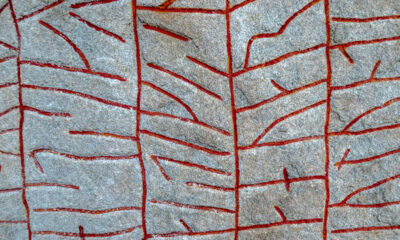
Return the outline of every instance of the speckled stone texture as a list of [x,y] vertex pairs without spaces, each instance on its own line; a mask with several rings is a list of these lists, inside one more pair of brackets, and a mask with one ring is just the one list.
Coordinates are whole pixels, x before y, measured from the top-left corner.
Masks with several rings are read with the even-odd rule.
[[400,0],[0,0],[0,240],[138,240],[145,239],[198,240],[400,240]]

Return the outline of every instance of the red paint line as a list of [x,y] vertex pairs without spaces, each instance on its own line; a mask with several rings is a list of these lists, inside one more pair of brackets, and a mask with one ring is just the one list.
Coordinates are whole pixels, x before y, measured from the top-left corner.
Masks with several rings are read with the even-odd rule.
[[11,56],[0,59],[0,63],[2,63],[9,60],[14,59],[18,56],[12,55],[14,56]]
[[18,191],[22,191],[22,188],[13,188],[11,189],[0,189],[0,193],[13,192]]
[[137,10],[148,11],[160,12],[165,13],[193,13],[212,14],[225,14],[225,11],[223,10],[204,9],[200,8],[165,8],[146,6],[136,6]]
[[238,113],[255,109],[264,105],[275,101],[281,98],[292,94],[306,89],[311,88],[318,85],[326,82],[326,79],[322,79],[320,80],[319,80],[310,84],[305,85],[298,88],[286,91],[276,95],[276,96],[270,98],[262,101],[256,104],[240,108],[237,109],[237,113]]
[[48,183],[46,182],[38,182],[36,183],[27,183],[26,182],[25,187],[55,187],[64,188],[68,188],[76,190],[79,190],[79,186],[67,184]]
[[9,44],[2,41],[0,41],[0,45],[6,48],[16,51],[19,50],[17,48]]
[[158,6],[161,8],[167,8],[177,0],[166,0],[160,5]]
[[310,181],[315,180],[325,180],[325,176],[317,175],[313,176],[295,178],[281,179],[264,182],[251,184],[242,184],[241,183],[240,188],[259,187],[271,185],[280,184],[284,183],[286,188],[286,182],[290,183],[289,184],[293,182]]
[[193,117],[193,120],[198,121],[198,119],[196,115],[191,108],[178,97],[172,94],[157,86],[151,83],[146,81],[142,81],[142,84],[147,86],[163,94],[172,99],[178,103],[183,107],[184,107],[189,114]]
[[48,29],[66,41],[80,57],[85,66],[87,70],[90,70],[91,68],[89,63],[86,57],[83,52],[79,49],[75,43],[73,43],[71,39],[66,36],[66,35],[49,24],[41,20],[39,22],[40,24]]
[[137,141],[137,140],[136,136],[129,136],[121,135],[117,134],[100,132],[92,131],[69,131],[69,134],[76,135],[83,135],[100,136],[109,137],[114,138],[126,140]]
[[28,222],[25,220],[0,220],[0,224],[25,224]]
[[393,226],[377,226],[363,227],[357,228],[341,229],[333,230],[330,232],[334,234],[343,233],[357,232],[364,231],[372,231],[389,230],[393,230],[400,229],[400,225],[397,225]]
[[335,91],[339,90],[343,90],[357,87],[361,85],[372,83],[388,81],[396,81],[400,80],[400,76],[396,77],[386,78],[375,78],[371,80],[372,79],[367,79],[360,81],[355,82],[347,85],[339,86],[332,86],[332,90]]
[[294,14],[287,19],[277,32],[271,33],[265,33],[259,34],[252,36],[248,42],[246,52],[244,66],[244,68],[247,68],[248,66],[250,55],[251,46],[254,40],[259,39],[276,37],[284,33],[284,32],[291,22],[298,16],[302,13],[313,6],[317,3],[321,1],[322,0],[313,0],[302,8],[294,13]]
[[286,191],[289,192],[290,190],[290,182],[288,173],[286,168],[284,168],[283,171],[284,180]]
[[248,150],[252,149],[257,148],[268,146],[281,146],[293,143],[307,141],[322,139],[324,138],[324,135],[316,135],[312,136],[309,136],[292,139],[288,140],[278,141],[266,142],[255,145],[239,146],[238,149],[241,150]]
[[204,68],[209,70],[210,71],[220,75],[223,76],[227,77],[228,76],[227,73],[221,71],[211,66],[200,61],[199,60],[189,56],[186,56],[187,59]]
[[346,159],[350,151],[350,149],[347,149],[344,154],[340,162],[335,163],[335,164],[333,165],[338,167],[338,172],[341,168],[341,166],[346,162],[345,158]]
[[[240,226],[238,227],[238,231],[243,231],[255,229],[259,229],[268,228],[285,225],[302,224],[310,224],[315,223],[322,222],[322,219],[318,218],[317,218],[312,219],[289,220],[284,222],[276,222],[267,224],[263,224],[247,226]],[[231,229],[216,230],[200,232],[175,232],[159,234],[153,234],[149,235],[150,238],[163,237],[169,237],[190,236],[199,236],[214,235],[235,232],[235,228],[229,228]]]
[[355,118],[347,125],[344,127],[342,131],[348,131],[350,128],[352,126],[362,118],[365,116],[370,114],[376,111],[384,108],[391,105],[392,104],[396,102],[400,101],[400,97],[396,98],[394,98],[384,103],[383,104],[376,107],[370,109],[359,115]]
[[0,9],[0,15],[2,13],[9,4],[7,1]]
[[132,206],[129,207],[120,207],[107,209],[99,210],[78,209],[70,208],[52,208],[42,209],[44,208],[37,209],[33,209],[34,212],[66,212],[77,213],[90,214],[94,215],[111,213],[115,212],[124,211],[140,210],[142,209],[140,207]]
[[136,110],[136,107],[108,100],[100,98],[90,95],[83,93],[65,89],[49,87],[45,87],[34,85],[26,85],[22,84],[21,86],[22,88],[38,90],[51,91],[60,92],[65,94],[69,94],[84,98],[102,103],[108,105],[117,107],[130,110]]
[[176,119],[180,121],[187,122],[204,127],[215,131],[227,136],[228,136],[232,135],[230,133],[226,131],[209,125],[203,122],[193,120],[193,119],[184,118],[164,113],[158,112],[153,112],[144,110],[140,110],[141,114],[152,116],[157,116],[169,118]]
[[140,135],[141,123],[141,105],[142,83],[142,79],[141,66],[142,68],[140,46],[138,33],[137,14],[137,4],[136,0],[132,0],[131,2],[132,16],[134,40],[134,44],[136,54],[136,58],[137,88],[138,88],[137,92],[136,107],[137,105],[136,118],[136,125],[135,134],[137,141],[137,146],[138,156],[141,173],[142,194],[141,199],[141,216],[143,236],[143,240],[147,240],[148,238],[146,217],[147,199],[147,190],[146,169],[144,163],[143,155],[142,151]]
[[220,170],[212,168],[202,165],[189,162],[182,161],[164,157],[151,155],[153,156],[150,157],[154,160],[154,158],[157,159],[178,164],[188,167],[198,168],[199,169],[217,174],[223,175],[230,176],[233,174],[231,173]]
[[67,113],[50,112],[41,110],[28,106],[24,106],[26,105],[22,106],[22,107],[24,110],[33,112],[37,113],[41,115],[47,116],[64,117],[72,117],[71,114]]
[[327,101],[325,100],[323,100],[308,106],[295,111],[288,114],[279,118],[272,123],[255,139],[251,145],[254,146],[255,146],[262,140],[264,136],[278,124],[287,119],[305,112],[306,111],[314,108],[326,103]]
[[331,111],[332,81],[332,68],[330,52],[331,46],[331,36],[330,15],[330,11],[329,0],[324,0],[325,25],[326,33],[325,53],[326,57],[327,67],[327,82],[326,80],[327,96],[326,111],[324,129],[324,135],[325,157],[325,179],[324,183],[325,189],[325,197],[324,210],[322,232],[322,240],[328,240],[328,222],[329,214],[330,192],[329,174],[330,162],[330,155],[329,138],[330,116]]
[[49,149],[36,149],[29,154],[29,156],[37,160],[36,154],[38,153],[45,152],[61,156],[71,159],[76,160],[90,161],[101,160],[125,160],[131,158],[135,158],[139,156],[137,154],[122,156],[81,156],[64,153],[62,153]]
[[189,41],[189,39],[183,36],[173,33],[170,31],[160,28],[153,26],[149,26],[151,25],[144,24],[143,27],[144,28],[146,29],[155,31],[163,34],[176,39],[183,41]]
[[186,222],[181,219],[179,220],[182,225],[189,231],[187,232],[193,232],[189,226],[188,226]]
[[85,24],[89,27],[94,29],[97,31],[102,33],[106,35],[114,38],[124,43],[125,43],[125,40],[120,36],[116,34],[98,26],[84,19],[80,16],[79,15],[72,12],[69,12],[70,15],[79,21]]
[[1,151],[0,149],[0,154],[9,155],[16,156],[20,156],[19,152],[17,155],[16,153]]
[[85,236],[84,229],[80,224],[79,229],[79,235],[81,240],[85,240]]
[[400,203],[400,201],[395,201],[391,202],[378,203],[370,204],[360,204],[342,203],[332,204],[328,207],[342,207],[359,208],[380,208],[392,205],[399,205]]
[[50,68],[58,69],[67,71],[72,72],[78,72],[93,75],[100,76],[100,77],[112,79],[117,80],[122,82],[127,81],[126,79],[120,76],[106,73],[93,71],[89,69],[77,68],[70,67],[66,66],[62,66],[50,63],[44,63],[26,60],[21,60],[21,64],[26,64],[34,66]]
[[11,83],[7,83],[0,85],[0,89],[2,88],[11,87],[9,86],[14,86],[18,85],[18,82],[15,82]]
[[210,149],[197,145],[183,141],[178,139],[172,138],[162,135],[146,130],[140,130],[141,133],[157,138],[161,139],[165,141],[173,142],[177,144],[181,145],[198,150],[214,155],[222,156],[226,156],[230,155],[230,152],[217,151],[215,150]]
[[345,22],[362,23],[376,21],[382,20],[395,19],[400,19],[400,15],[392,15],[390,16],[382,16],[366,18],[346,18],[336,17],[332,17],[332,21],[341,22]]
[[102,4],[113,3],[111,2],[119,1],[117,0],[96,0],[94,1],[84,2],[80,3],[76,3],[71,5],[71,8],[75,9],[84,7],[88,6],[92,6]]
[[9,112],[13,112],[11,111],[21,108],[19,106],[15,106],[13,107],[12,107],[0,113],[0,117],[5,115],[9,113]]
[[218,191],[227,192],[234,192],[235,190],[235,188],[233,188],[223,187],[210,185],[196,182],[186,182],[185,184],[192,187],[196,187],[201,188],[214,190]]
[[197,89],[211,96],[220,100],[222,100],[222,98],[218,95],[204,88],[198,84],[184,77],[166,69],[159,66],[155,65],[151,63],[146,64],[150,67],[155,69],[166,73],[189,84],[193,86]]
[[151,158],[155,163],[156,165],[159,169],[162,174],[167,181],[170,181],[171,179],[167,174],[165,171],[165,169],[163,168],[158,160],[158,157],[153,155],[152,154]]
[[287,220],[286,216],[285,215],[282,211],[278,206],[274,206],[275,209],[278,213],[282,219],[282,222],[286,222]]
[[360,45],[364,45],[378,43],[389,41],[395,41],[400,40],[400,36],[393,36],[395,37],[381,38],[382,39],[364,40],[354,41],[341,44],[332,45],[328,48],[332,49],[341,48],[346,48],[352,46]]
[[344,47],[339,48],[340,51],[349,62],[351,64],[355,63],[354,62],[354,61],[346,51]]
[[10,129],[0,130],[0,135],[5,134],[11,132],[18,131],[21,129],[17,128],[12,128]]
[[395,124],[391,125],[385,126],[380,127],[367,129],[358,131],[347,131],[333,132],[329,133],[329,135],[334,136],[346,135],[353,136],[361,135],[369,133],[373,133],[373,132],[389,130],[399,128],[400,126],[400,124]]
[[216,207],[207,206],[203,206],[187,204],[180,203],[174,202],[165,201],[161,201],[153,199],[148,200],[152,203],[156,204],[160,204],[174,206],[174,207],[191,209],[205,211],[209,211],[225,213],[229,213],[234,214],[235,212],[235,211],[228,209]]
[[301,50],[295,51],[290,52],[280,56],[276,58],[266,62],[253,66],[244,68],[234,73],[233,72],[233,77],[236,77],[242,74],[258,69],[273,65],[278,63],[289,58],[294,56],[303,54],[317,50],[326,46],[326,45],[324,42],[323,44],[319,44],[309,48]]
[[55,2],[53,2],[53,3],[46,6],[40,9],[29,14],[23,16],[17,19],[18,22],[32,17],[43,12],[59,5],[65,1],[66,0],[59,0]]
[[378,68],[381,63],[381,60],[378,60],[374,66],[373,70],[372,71],[370,76],[370,80],[373,81],[375,74]]
[[365,187],[360,188],[354,191],[345,197],[341,202],[336,204],[332,204],[331,206],[343,205],[347,205],[347,201],[353,197],[354,196],[360,193],[377,187],[383,184],[396,179],[399,178],[400,178],[400,174],[393,176],[379,181],[375,183]]
[[231,113],[233,134],[233,138],[235,166],[235,183],[234,187],[235,199],[235,208],[234,215],[235,213],[234,232],[234,239],[238,240],[239,234],[239,225],[240,203],[240,194],[239,190],[240,182],[240,161],[239,154],[237,114],[235,102],[234,87],[234,81],[233,64],[231,31],[230,8],[230,0],[226,0],[225,12],[226,26],[226,38],[227,58],[227,62],[228,74],[230,97]]
[[381,154],[365,158],[356,160],[346,160],[346,158],[348,154],[350,151],[348,148],[340,162],[335,163],[335,164],[333,165],[338,167],[338,170],[340,170],[341,166],[344,165],[358,164],[375,160],[391,155],[398,153],[400,153],[400,148],[395,150],[386,152]]
[[[124,234],[129,233],[135,230],[135,229],[142,228],[142,226],[136,226],[134,227],[122,230],[112,232],[102,233],[86,233],[84,234],[86,238],[90,237],[91,238],[98,237],[96,238],[103,237],[108,237],[120,235]],[[32,234],[37,235],[54,235],[68,237],[80,237],[80,233],[69,232],[65,232],[45,231],[34,231],[36,232],[32,232]]]
[[323,220],[319,218],[314,218],[312,219],[307,219],[293,220],[289,220],[285,221],[277,222],[266,224],[255,225],[249,226],[243,226],[239,227],[239,229],[240,231],[256,229],[267,228],[285,225],[300,224],[306,224],[322,222]]
[[287,92],[288,90],[284,88],[277,83],[272,79],[270,80],[272,84],[272,85],[280,91],[283,92]]
[[149,238],[169,237],[188,236],[199,236],[214,235],[227,233],[232,232],[236,229],[224,229],[222,230],[216,230],[200,232],[174,232],[158,234],[157,233],[149,235]]
[[231,7],[230,7],[229,11],[232,12],[245,6],[255,1],[258,1],[256,0],[246,0],[242,2]]

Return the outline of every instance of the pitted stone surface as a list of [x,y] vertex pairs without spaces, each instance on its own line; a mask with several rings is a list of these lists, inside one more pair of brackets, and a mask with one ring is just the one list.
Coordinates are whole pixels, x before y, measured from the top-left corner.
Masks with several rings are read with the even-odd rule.
[[399,0],[24,0],[0,0],[0,240],[165,239],[189,240],[344,239],[400,239],[400,7]]

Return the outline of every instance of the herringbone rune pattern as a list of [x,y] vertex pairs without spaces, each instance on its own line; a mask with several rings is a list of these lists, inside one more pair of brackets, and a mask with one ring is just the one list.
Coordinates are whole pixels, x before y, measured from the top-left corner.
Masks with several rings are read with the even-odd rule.
[[50,0],[46,1],[0,0],[0,240],[100,239],[400,239],[400,164],[400,3],[395,0],[195,0]]

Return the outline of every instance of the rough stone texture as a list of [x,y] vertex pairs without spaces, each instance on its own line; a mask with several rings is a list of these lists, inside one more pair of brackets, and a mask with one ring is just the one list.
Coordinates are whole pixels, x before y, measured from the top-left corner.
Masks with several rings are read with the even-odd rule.
[[400,4],[397,0],[30,0],[0,0],[0,240],[147,239],[205,240],[218,239],[252,240],[263,239],[400,239]]

